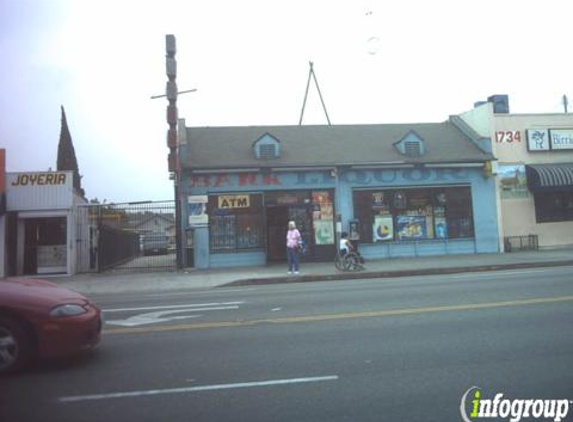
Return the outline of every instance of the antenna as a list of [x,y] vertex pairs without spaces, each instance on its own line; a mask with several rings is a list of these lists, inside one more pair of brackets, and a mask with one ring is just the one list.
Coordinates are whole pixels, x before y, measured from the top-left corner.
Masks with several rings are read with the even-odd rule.
[[564,94],[562,98],[562,100],[564,108],[564,113],[568,113],[568,100],[567,95]]
[[309,73],[303,104],[300,117],[299,124],[301,126],[304,114],[305,107],[307,100],[308,92],[310,84],[311,78],[312,77],[315,83],[320,99],[327,121],[329,126],[331,124],[326,108],[320,89],[318,83],[315,73],[313,69],[313,63],[311,60],[309,63]]

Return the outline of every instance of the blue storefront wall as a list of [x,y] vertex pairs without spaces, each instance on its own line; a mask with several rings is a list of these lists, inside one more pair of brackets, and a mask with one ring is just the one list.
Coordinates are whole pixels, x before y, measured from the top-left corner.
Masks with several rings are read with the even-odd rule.
[[285,191],[335,189],[334,205],[336,214],[341,216],[342,229],[348,232],[348,221],[354,218],[353,191],[360,189],[375,189],[467,186],[471,188],[471,196],[473,209],[474,237],[465,239],[426,240],[420,241],[375,243],[369,244],[361,243],[360,249],[365,258],[376,258],[425,255],[471,253],[498,253],[498,233],[494,181],[493,177],[485,177],[481,167],[422,168],[393,168],[369,170],[342,168],[336,170],[308,171],[290,171],[229,173],[222,171],[210,174],[184,174],[182,181],[182,227],[189,235],[193,232],[195,267],[200,268],[219,268],[223,267],[264,265],[266,261],[266,250],[252,250],[247,252],[209,253],[209,227],[196,228],[188,232],[187,195],[203,195],[245,193],[257,193]]

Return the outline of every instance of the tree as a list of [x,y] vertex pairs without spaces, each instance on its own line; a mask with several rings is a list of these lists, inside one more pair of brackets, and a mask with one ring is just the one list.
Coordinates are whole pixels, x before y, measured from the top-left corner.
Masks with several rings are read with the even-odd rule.
[[63,106],[61,106],[61,129],[58,147],[57,166],[57,170],[60,171],[64,170],[73,171],[73,186],[76,192],[83,197],[85,196],[85,192],[81,187],[81,179],[79,172],[77,160],[73,144],[67,122],[65,111]]

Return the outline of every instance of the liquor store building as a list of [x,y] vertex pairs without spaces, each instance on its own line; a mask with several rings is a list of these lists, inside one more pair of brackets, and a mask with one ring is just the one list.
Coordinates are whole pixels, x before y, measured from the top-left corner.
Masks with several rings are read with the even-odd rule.
[[366,258],[378,258],[470,253],[498,252],[498,235],[494,180],[488,170],[493,156],[481,148],[479,136],[466,126],[457,126],[453,119],[442,123],[373,125],[215,127],[180,129],[179,150],[181,175],[180,192],[184,241],[192,254],[196,268],[262,265],[268,263],[286,261],[286,233],[288,220],[295,221],[308,247],[303,259],[308,262],[333,260],[341,231],[348,232]]

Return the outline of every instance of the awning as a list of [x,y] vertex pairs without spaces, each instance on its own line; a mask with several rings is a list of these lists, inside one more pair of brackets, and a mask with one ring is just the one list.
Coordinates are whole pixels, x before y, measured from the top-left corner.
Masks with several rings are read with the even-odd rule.
[[537,192],[562,191],[573,191],[573,163],[555,163],[551,164],[542,164],[526,165],[526,170],[527,184],[530,190]]

